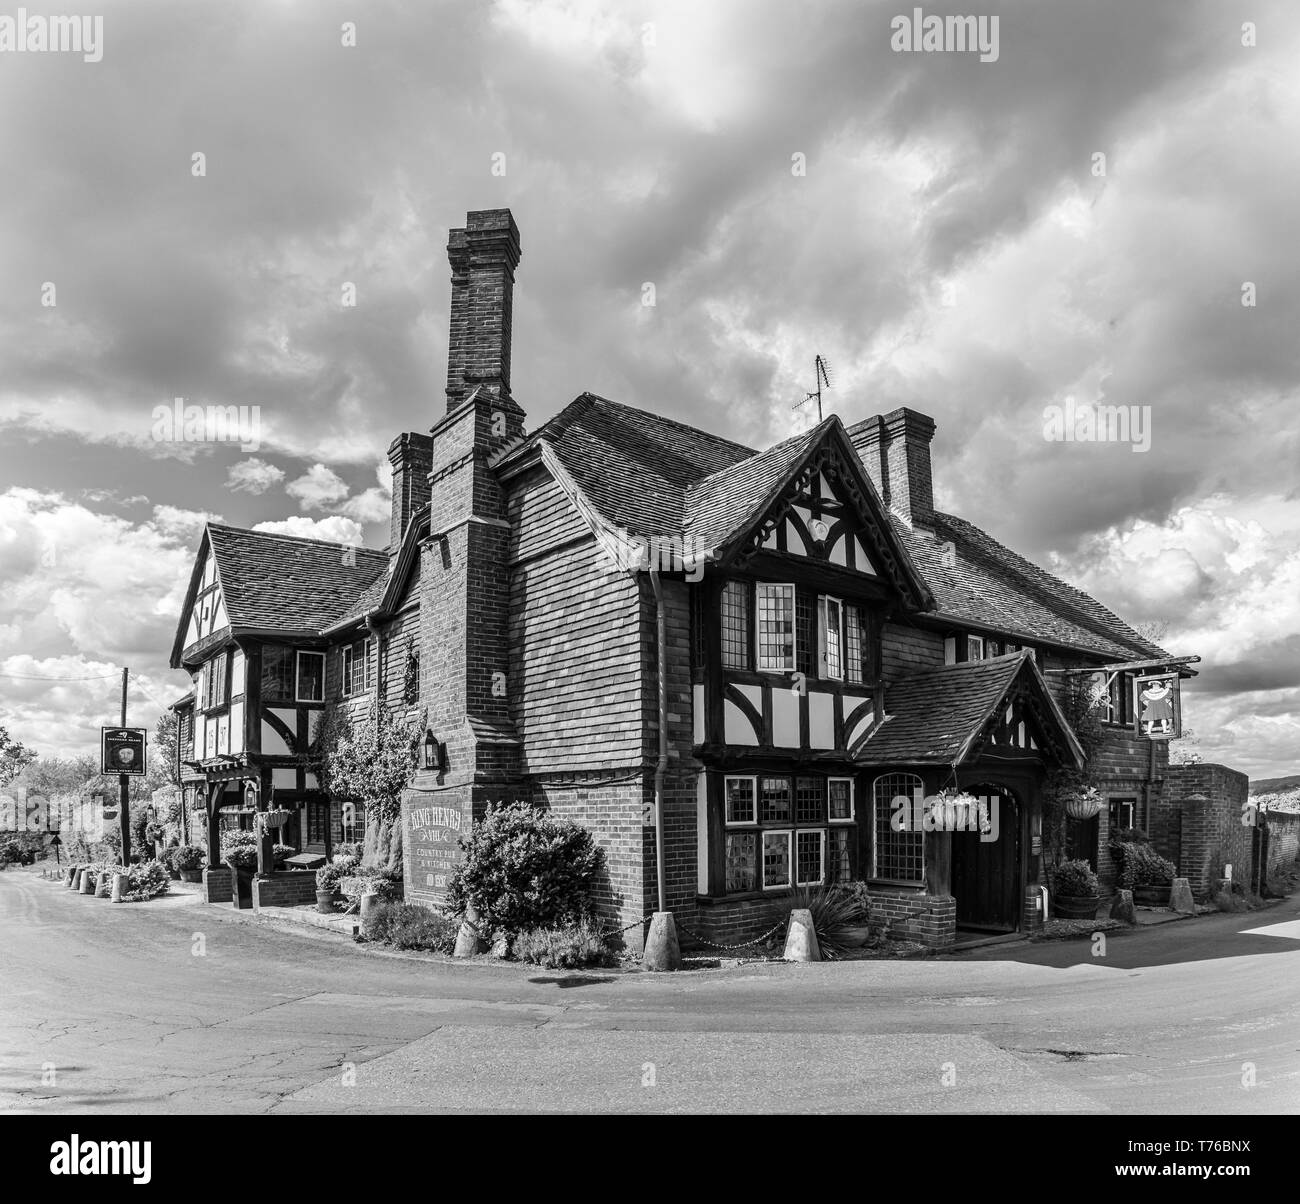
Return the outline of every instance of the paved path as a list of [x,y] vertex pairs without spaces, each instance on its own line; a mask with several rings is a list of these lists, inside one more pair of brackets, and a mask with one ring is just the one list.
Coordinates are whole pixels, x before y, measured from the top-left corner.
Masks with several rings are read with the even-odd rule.
[[518,966],[431,964],[361,949],[325,933],[279,931],[184,898],[121,906],[79,896],[23,872],[0,873],[0,1108],[21,1111],[632,1111],[757,1110],[761,1111],[1300,1112],[1300,900],[1262,912],[1165,925],[1108,939],[1105,957],[1092,957],[1090,943],[995,947],[945,959],[831,965],[754,965],[679,975],[557,974]]

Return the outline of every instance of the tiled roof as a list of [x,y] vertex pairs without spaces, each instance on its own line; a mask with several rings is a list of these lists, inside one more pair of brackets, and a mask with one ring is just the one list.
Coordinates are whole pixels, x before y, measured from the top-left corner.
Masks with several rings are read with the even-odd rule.
[[688,486],[686,493],[683,528],[696,537],[697,545],[704,548],[713,548],[723,543],[748,520],[764,509],[785,482],[793,466],[827,431],[834,418],[828,418],[818,426],[775,445],[763,452],[748,456]]
[[[585,393],[503,457],[501,465],[509,464],[544,439],[585,497],[606,521],[638,534],[693,534],[702,547],[715,548],[761,513],[800,458],[837,420],[833,415],[818,426],[759,452],[669,419]],[[935,596],[938,616],[1020,637],[1025,642],[1061,645],[1121,660],[1168,655],[1093,599],[1011,551],[969,522],[951,515],[935,513],[936,538],[919,534],[894,514],[889,515],[895,532],[923,582]],[[955,565],[943,564],[943,543],[954,543]]]
[[639,535],[682,533],[687,488],[713,473],[754,455],[754,450],[658,415],[629,407],[585,393],[504,457],[499,466],[509,464],[542,440],[549,444],[584,495],[609,522]]
[[[1021,636],[1025,642],[1044,642],[1085,649],[1119,659],[1132,658],[1136,652],[1146,656],[1162,656],[1168,653],[1142,637],[1098,602],[1001,545],[979,528],[960,518],[935,512],[935,538],[918,534],[894,514],[890,518],[935,598],[939,614],[969,624]],[[945,557],[944,544],[952,542],[952,554]]]
[[956,764],[962,761],[1018,677],[1025,675],[1041,695],[1043,713],[1055,717],[1058,739],[1077,748],[1077,743],[1060,713],[1027,650],[999,657],[961,663],[915,674],[887,686],[884,698],[885,720],[866,735],[853,750],[855,759],[862,764]]
[[231,625],[281,631],[320,630],[331,625],[356,604],[360,595],[386,574],[388,553],[362,548],[346,548],[340,544],[266,532],[259,532],[209,524],[207,530],[220,575],[224,603]]

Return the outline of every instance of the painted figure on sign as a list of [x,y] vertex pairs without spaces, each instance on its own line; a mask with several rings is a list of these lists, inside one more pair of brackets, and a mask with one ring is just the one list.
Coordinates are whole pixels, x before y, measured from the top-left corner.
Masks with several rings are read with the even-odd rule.
[[1149,681],[1140,694],[1142,705],[1141,721],[1148,736],[1158,729],[1162,733],[1171,732],[1173,725],[1173,683],[1167,679]]

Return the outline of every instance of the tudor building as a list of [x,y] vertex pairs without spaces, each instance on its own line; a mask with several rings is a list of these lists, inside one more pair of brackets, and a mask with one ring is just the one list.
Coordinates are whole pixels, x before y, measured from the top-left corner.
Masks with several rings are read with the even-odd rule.
[[[932,504],[930,418],[907,408],[845,426],[837,416],[761,452],[672,420],[584,393],[531,434],[511,391],[509,346],[519,235],[508,210],[475,211],[449,239],[452,291],[445,411],[428,433],[399,434],[389,450],[394,472],[390,545],[383,553],[209,525],[200,546],[172,661],[194,673],[195,693],[180,704],[188,776],[201,790],[214,835],[250,780],[296,814],[285,835],[295,846],[326,851],[340,836],[344,803],[325,797],[318,778],[320,718],[330,705],[424,713],[439,763],[414,771],[406,807],[407,897],[436,901],[444,893],[455,841],[493,800],[524,798],[590,826],[608,856],[600,903],[609,920],[632,925],[657,905],[655,802],[662,799],[664,892],[685,939],[739,941],[771,927],[797,886],[862,879],[897,930],[942,945],[961,927],[1010,931],[1038,922],[1043,782],[1052,767],[1081,767],[1085,752],[1058,704],[1069,672],[1094,671],[1106,691],[1104,738],[1090,768],[1107,801],[1097,818],[1072,832],[1075,849],[1105,872],[1108,827],[1148,823],[1161,802],[1167,749],[1134,733],[1127,674],[1145,664],[1192,672],[1093,600]],[[952,786],[983,800],[984,831],[929,831],[922,800]]]

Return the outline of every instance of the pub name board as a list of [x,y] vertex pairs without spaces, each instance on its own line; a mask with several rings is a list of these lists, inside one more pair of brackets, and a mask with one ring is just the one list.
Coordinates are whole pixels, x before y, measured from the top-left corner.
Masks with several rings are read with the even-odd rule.
[[415,794],[403,802],[402,813],[406,896],[440,903],[445,901],[452,873],[463,858],[458,843],[467,828],[460,808],[424,803],[431,796]]
[[147,773],[146,756],[146,728],[101,728],[102,748],[102,773],[141,776]]

